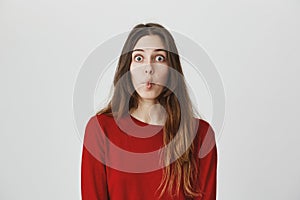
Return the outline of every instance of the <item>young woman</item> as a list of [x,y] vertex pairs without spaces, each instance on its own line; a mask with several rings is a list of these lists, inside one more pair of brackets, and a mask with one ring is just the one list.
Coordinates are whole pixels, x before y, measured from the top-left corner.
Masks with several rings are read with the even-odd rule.
[[[82,156],[81,177],[82,200],[154,200],[158,199],[167,200],[181,200],[185,199],[198,200],[215,200],[217,185],[217,151],[213,129],[205,120],[195,117],[196,113],[188,94],[178,53],[174,40],[170,32],[161,25],[154,23],[136,25],[130,33],[124,45],[118,64],[114,78],[114,91],[112,97],[107,106],[91,117],[86,126]],[[159,152],[160,157],[147,157],[149,152]],[[210,142],[203,142],[206,137],[211,139],[205,140]],[[156,165],[158,159],[160,165]]]

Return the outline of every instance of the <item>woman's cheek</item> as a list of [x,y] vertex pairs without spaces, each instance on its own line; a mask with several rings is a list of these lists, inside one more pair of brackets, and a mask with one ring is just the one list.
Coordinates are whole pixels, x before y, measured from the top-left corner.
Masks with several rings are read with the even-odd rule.
[[164,68],[158,71],[158,80],[157,80],[160,85],[164,85],[165,86],[167,81],[169,72],[167,68]]
[[133,83],[134,88],[137,89],[138,87],[139,82],[141,82],[140,77],[141,79],[141,75],[138,73],[140,73],[139,70],[138,70],[134,67],[130,70],[132,85]]

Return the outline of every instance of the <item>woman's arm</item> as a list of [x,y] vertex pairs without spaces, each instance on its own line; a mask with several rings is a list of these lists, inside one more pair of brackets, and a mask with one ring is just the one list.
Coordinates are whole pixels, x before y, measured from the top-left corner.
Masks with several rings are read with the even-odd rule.
[[106,169],[104,164],[104,152],[103,133],[97,119],[97,116],[93,116],[88,122],[85,130],[84,143],[82,153],[81,176],[81,190],[82,200],[109,200],[108,188],[106,178]]
[[214,147],[205,157],[200,159],[200,185],[204,192],[204,194],[203,198],[199,198],[202,200],[216,200],[217,184],[217,149],[215,145]]
[[201,146],[198,157],[199,169],[199,185],[204,194],[202,198],[195,198],[195,200],[216,200],[217,186],[217,162],[218,158],[217,153],[217,148],[214,131],[213,131],[212,127],[208,124],[208,129],[204,132],[206,137],[202,138]]

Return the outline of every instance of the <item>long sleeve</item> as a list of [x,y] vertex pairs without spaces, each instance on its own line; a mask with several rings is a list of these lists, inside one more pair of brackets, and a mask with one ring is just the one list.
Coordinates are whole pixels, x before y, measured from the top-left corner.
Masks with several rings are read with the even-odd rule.
[[103,134],[102,130],[97,120],[97,116],[93,116],[88,122],[86,126],[84,139],[84,143],[82,152],[81,175],[81,190],[82,200],[109,200],[107,181],[106,174],[106,169],[104,163],[104,159],[103,161],[104,155]]
[[201,143],[201,148],[198,156],[199,160],[199,177],[198,182],[199,180],[200,187],[204,193],[204,196],[201,198],[195,198],[195,200],[216,200],[217,186],[217,148],[214,131],[210,125],[208,125],[208,127],[206,131],[205,132],[205,137]]

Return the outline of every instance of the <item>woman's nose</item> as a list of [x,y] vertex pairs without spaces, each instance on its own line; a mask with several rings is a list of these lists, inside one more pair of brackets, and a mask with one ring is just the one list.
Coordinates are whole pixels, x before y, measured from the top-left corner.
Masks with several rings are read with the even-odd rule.
[[151,58],[146,59],[148,60],[147,64],[146,62],[145,65],[146,63],[144,71],[147,75],[147,73],[152,74],[154,73],[153,64]]
[[154,70],[153,72],[153,68],[151,62],[149,65],[148,63],[145,67],[144,72],[147,74],[153,74]]

